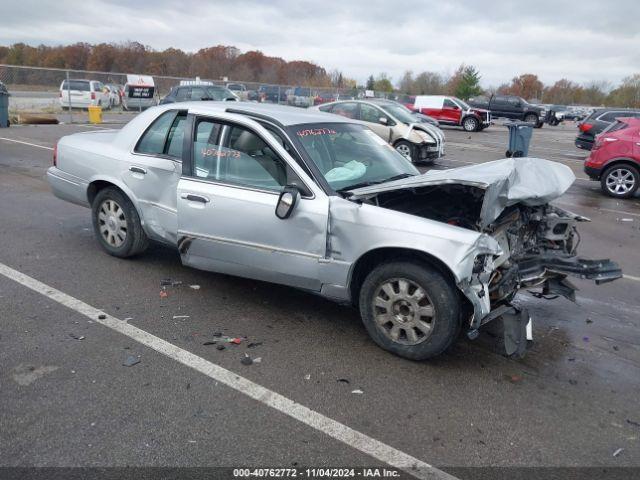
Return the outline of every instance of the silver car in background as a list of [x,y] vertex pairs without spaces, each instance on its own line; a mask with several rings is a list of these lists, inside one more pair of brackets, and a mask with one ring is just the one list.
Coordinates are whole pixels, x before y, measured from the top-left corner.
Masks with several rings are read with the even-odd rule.
[[417,119],[414,113],[403,105],[395,101],[380,99],[369,99],[365,100],[347,100],[328,103],[311,108],[343,116],[362,123],[368,127],[405,157],[414,163],[421,162],[431,162],[444,155],[445,145],[445,137],[441,129]]
[[591,261],[577,257],[576,224],[586,219],[547,204],[567,190],[575,178],[567,166],[539,159],[509,159],[461,168],[422,174],[389,144],[360,122],[308,109],[252,103],[194,102],[165,105],[147,110],[118,131],[85,132],[64,137],[59,141],[47,176],[55,196],[91,208],[95,235],[103,249],[113,256],[126,257],[142,253],[151,239],[175,247],[186,266],[277,283],[301,289],[357,307],[368,333],[378,345],[398,355],[419,361],[445,352],[463,329],[472,338],[486,322],[504,322],[506,354],[523,354],[527,339],[528,314],[510,304],[517,291],[540,286],[546,294],[572,296],[574,290],[565,279],[568,274],[603,282],[622,276],[617,264],[607,260]]

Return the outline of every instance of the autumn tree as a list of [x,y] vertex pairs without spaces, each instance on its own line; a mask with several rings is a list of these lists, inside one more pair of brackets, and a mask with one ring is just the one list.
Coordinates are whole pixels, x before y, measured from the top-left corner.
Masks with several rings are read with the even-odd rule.
[[502,90],[502,93],[521,97],[528,100],[533,99],[541,99],[544,87],[542,82],[538,78],[536,74],[526,73],[512,79],[510,85]]

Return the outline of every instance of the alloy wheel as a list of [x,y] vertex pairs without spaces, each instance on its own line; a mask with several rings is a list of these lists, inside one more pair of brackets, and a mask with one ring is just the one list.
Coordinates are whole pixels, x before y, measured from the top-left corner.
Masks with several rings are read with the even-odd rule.
[[635,185],[635,179],[632,172],[624,167],[613,169],[607,176],[605,182],[608,190],[615,195],[625,195],[632,191]]

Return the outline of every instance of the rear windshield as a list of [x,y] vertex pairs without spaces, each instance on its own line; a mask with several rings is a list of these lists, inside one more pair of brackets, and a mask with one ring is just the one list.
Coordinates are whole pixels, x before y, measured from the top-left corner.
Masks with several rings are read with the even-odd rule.
[[86,91],[90,91],[90,82],[88,81],[70,80],[68,87],[66,79],[63,83],[62,88],[64,90]]

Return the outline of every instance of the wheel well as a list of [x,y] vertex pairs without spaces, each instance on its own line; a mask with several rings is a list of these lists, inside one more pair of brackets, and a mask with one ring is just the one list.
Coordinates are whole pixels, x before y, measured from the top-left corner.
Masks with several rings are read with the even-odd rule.
[[[110,182],[101,180],[97,180],[89,184],[87,191],[87,198],[90,205],[92,205],[95,198],[99,191],[103,190],[105,188],[109,187],[113,187],[121,191],[122,191],[118,186]],[[123,191],[122,193],[126,195]]]
[[535,116],[538,120],[539,118],[539,114],[535,112],[527,112],[524,114],[524,118],[526,118],[530,116]]
[[[376,267],[381,264],[386,262],[403,260],[416,261],[427,265],[435,269],[443,275],[452,285],[456,285],[455,277],[451,271],[444,262],[433,256],[421,251],[404,248],[385,247],[372,250],[361,256],[356,262],[352,269],[349,286],[352,304],[357,307],[359,297],[360,289],[367,275]],[[467,299],[462,294],[461,297]]]
[[636,171],[640,171],[640,165],[636,162],[630,159],[624,158],[620,158],[612,160],[603,166],[600,177],[601,178],[605,171],[611,167],[617,165],[624,164],[634,168]]

